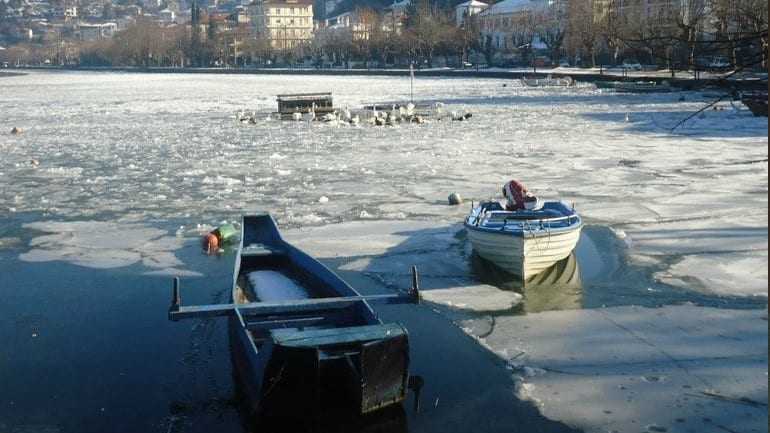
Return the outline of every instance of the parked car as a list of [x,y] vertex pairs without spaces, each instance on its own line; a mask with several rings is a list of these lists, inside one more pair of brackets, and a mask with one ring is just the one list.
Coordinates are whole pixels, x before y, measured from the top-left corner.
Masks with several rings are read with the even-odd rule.
[[570,64],[568,60],[566,59],[562,59],[561,61],[560,59],[559,66],[562,67],[570,67]]
[[473,64],[469,62],[463,62],[462,65],[463,68],[469,68],[473,67]]
[[549,57],[543,56],[539,56],[534,59],[534,65],[537,67],[547,67],[552,65],[551,59]]
[[9,68],[9,62],[2,62],[2,68]]
[[640,71],[642,68],[641,64],[636,60],[634,59],[628,59],[623,61],[622,66],[625,70],[626,69],[637,71]]

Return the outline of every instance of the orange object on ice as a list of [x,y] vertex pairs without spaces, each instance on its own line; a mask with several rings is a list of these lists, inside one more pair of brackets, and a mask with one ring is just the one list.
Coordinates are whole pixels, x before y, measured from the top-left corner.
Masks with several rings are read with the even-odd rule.
[[209,253],[216,252],[219,247],[219,240],[217,236],[212,232],[205,235],[203,239],[203,245],[205,250]]

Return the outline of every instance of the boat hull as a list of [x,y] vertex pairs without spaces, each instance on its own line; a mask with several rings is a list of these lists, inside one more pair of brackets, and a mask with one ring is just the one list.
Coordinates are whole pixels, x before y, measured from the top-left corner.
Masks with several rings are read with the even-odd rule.
[[481,231],[472,227],[468,227],[468,237],[474,249],[479,256],[493,263],[502,269],[526,280],[540,273],[557,262],[569,256],[576,246],[580,236],[581,227],[579,226],[571,230],[536,236],[516,236],[502,231],[498,232]]
[[569,256],[577,244],[582,226],[582,220],[573,208],[560,201],[545,201],[538,209],[509,211],[504,210],[498,202],[486,202],[473,209],[464,224],[470,241],[477,254],[484,259],[491,262],[503,270],[520,277],[525,281],[543,271],[559,261]]
[[[252,416],[291,416],[300,413],[318,413],[330,405],[350,408],[363,415],[405,400],[408,381],[409,354],[408,333],[400,324],[381,322],[368,303],[351,287],[321,263],[282,239],[273,220],[268,216],[246,216],[243,221],[241,244],[235,264],[232,298],[234,304],[250,306],[258,309],[237,309],[228,322],[233,364]],[[311,301],[292,305],[297,298],[284,298],[288,289],[286,282],[292,282],[305,289],[306,296],[298,301]],[[270,305],[286,301],[293,306],[289,309],[269,309],[259,312],[259,304]],[[351,299],[347,301],[323,302],[324,298]]]

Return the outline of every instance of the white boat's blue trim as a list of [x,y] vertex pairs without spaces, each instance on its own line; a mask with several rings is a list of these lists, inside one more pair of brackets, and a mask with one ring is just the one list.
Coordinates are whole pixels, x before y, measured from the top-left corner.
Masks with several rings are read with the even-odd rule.
[[507,235],[517,237],[539,237],[579,230],[582,226],[582,218],[572,209],[562,202],[556,201],[545,202],[541,209],[533,211],[503,211],[500,206],[489,206],[486,202],[473,209],[470,215],[466,218],[464,225],[466,229],[479,232]]

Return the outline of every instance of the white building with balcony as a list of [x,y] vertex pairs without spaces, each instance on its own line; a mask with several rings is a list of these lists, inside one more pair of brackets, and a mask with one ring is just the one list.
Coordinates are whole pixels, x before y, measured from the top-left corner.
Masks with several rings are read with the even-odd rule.
[[251,14],[251,21],[257,34],[267,38],[270,42],[271,47],[281,50],[293,48],[308,43],[312,40],[314,24],[313,17],[313,0],[257,0],[250,6]]
[[488,8],[488,4],[481,2],[477,0],[470,0],[455,6],[456,18],[456,24],[459,28],[463,26],[466,18],[477,14]]

